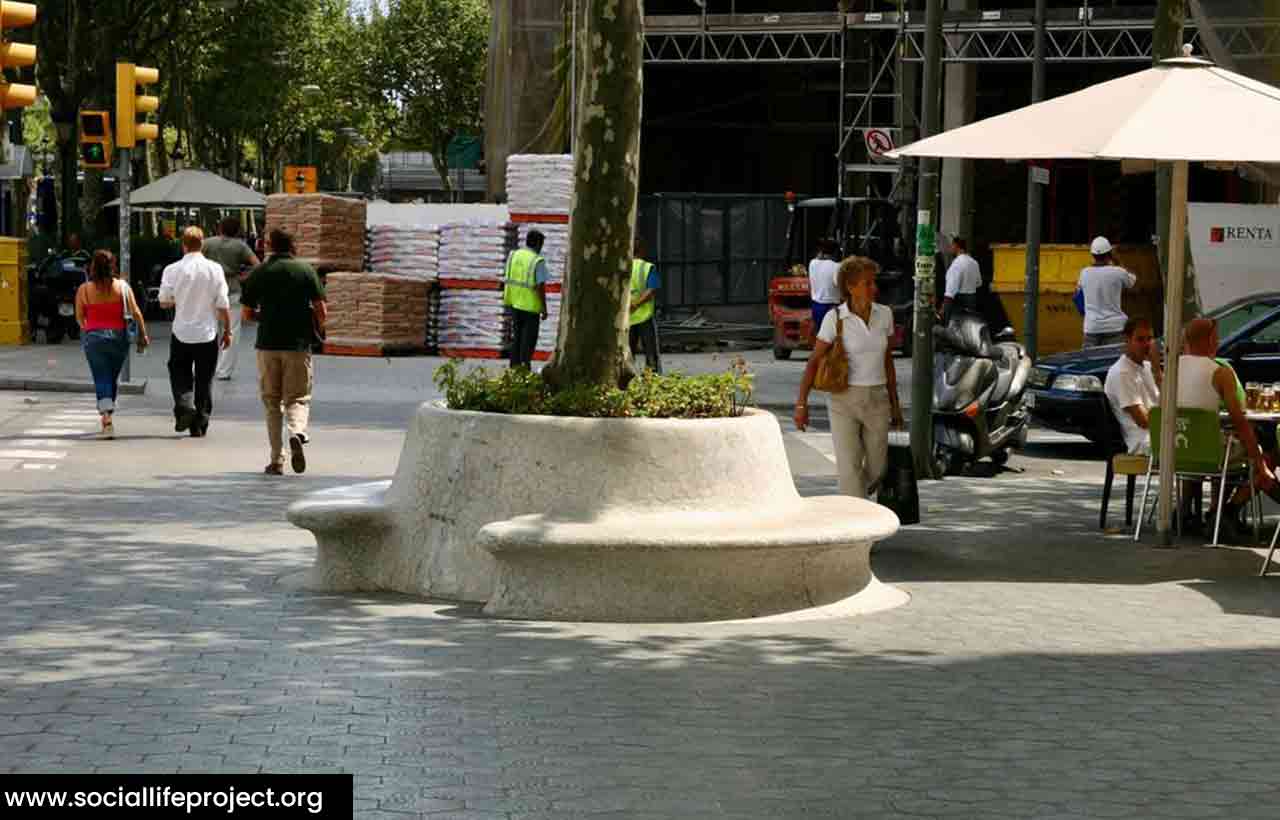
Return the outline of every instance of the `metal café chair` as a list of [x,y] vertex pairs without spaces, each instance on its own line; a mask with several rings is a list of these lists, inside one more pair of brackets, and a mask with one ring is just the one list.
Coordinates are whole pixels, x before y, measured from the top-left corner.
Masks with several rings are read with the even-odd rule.
[[[1234,433],[1229,433],[1224,443],[1219,417],[1216,411],[1188,408],[1178,408],[1175,420],[1177,427],[1175,438],[1175,489],[1182,479],[1219,479],[1219,487],[1213,535],[1211,546],[1217,546],[1223,506],[1229,483],[1248,482],[1252,488],[1251,468],[1247,460],[1231,462],[1230,454]],[[1139,540],[1147,508],[1152,474],[1159,468],[1162,415],[1160,407],[1153,407],[1150,416],[1150,436],[1152,455],[1149,461],[1144,491],[1134,536],[1135,541]],[[1257,504],[1257,494],[1253,492],[1250,503]],[[1178,507],[1182,508],[1178,490]]]

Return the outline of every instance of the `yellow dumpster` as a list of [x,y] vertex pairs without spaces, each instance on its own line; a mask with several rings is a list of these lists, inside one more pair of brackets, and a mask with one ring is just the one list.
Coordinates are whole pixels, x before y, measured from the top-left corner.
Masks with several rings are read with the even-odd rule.
[[[1042,244],[1040,252],[1039,296],[1037,317],[1038,331],[1037,336],[1038,352],[1041,356],[1081,348],[1083,341],[1083,319],[1074,306],[1072,299],[1081,269],[1093,264],[1088,245]],[[1130,317],[1147,318],[1157,325],[1162,311],[1163,288],[1154,245],[1125,245],[1114,248],[1116,262],[1138,276],[1135,287],[1124,292],[1123,308]],[[1019,337],[1023,334],[1025,295],[1025,244],[993,244],[993,272],[992,289],[1001,301]]]
[[25,273],[26,259],[26,247],[24,239],[13,237],[0,237],[0,345],[16,345],[29,343],[30,329],[28,321],[28,297]]

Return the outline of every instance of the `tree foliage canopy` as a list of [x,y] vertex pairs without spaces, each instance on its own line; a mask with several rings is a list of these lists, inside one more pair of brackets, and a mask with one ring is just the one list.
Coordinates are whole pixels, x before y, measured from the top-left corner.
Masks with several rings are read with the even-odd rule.
[[[73,123],[77,110],[92,106],[114,107],[114,63],[126,60],[159,68],[161,106],[156,116],[165,137],[152,147],[141,175],[168,173],[171,153],[180,148],[187,161],[269,189],[280,165],[305,162],[310,135],[325,184],[342,185],[339,171],[369,161],[375,153],[392,147],[432,151],[444,173],[445,148],[455,134],[477,131],[482,120],[482,93],[488,29],[487,0],[390,0],[384,3],[335,0],[41,0],[34,39],[39,49],[37,80],[55,122]],[[57,137],[64,161],[75,155],[74,139]],[[315,85],[321,93],[307,96],[301,89]]]

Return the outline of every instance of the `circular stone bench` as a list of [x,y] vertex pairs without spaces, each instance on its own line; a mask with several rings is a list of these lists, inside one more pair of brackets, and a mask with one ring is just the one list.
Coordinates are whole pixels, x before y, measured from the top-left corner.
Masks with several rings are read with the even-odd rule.
[[769,412],[749,411],[741,417],[703,420],[562,418],[464,412],[424,403],[409,428],[394,480],[315,493],[290,507],[289,520],[315,533],[318,547],[316,565],[297,581],[310,588],[332,591],[390,590],[428,597],[487,603],[485,612],[502,617],[618,621],[715,620],[759,616],[832,603],[855,596],[874,580],[869,564],[870,546],[896,532],[898,521],[891,511],[865,500],[841,496],[801,499],[793,485],[778,422]]

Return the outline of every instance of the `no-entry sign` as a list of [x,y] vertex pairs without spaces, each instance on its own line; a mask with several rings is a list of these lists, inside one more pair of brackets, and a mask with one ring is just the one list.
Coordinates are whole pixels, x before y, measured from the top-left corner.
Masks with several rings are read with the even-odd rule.
[[877,162],[886,160],[885,154],[895,149],[893,137],[888,129],[873,128],[864,130],[864,140],[869,157]]

